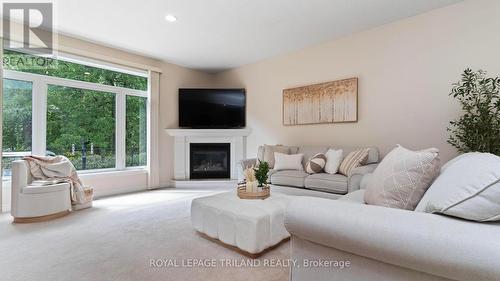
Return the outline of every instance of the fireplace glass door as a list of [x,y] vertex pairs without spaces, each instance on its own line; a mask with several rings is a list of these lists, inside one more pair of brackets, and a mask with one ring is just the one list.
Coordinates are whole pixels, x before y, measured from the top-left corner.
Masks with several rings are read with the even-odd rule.
[[190,178],[193,179],[230,178],[230,143],[190,143]]

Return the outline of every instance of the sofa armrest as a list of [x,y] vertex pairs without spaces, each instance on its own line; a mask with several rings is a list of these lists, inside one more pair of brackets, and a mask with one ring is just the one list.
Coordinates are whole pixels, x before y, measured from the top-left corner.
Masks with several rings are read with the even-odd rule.
[[250,167],[256,165],[257,161],[257,159],[255,158],[248,158],[250,159],[246,159],[239,161],[239,163],[243,169],[249,168]]
[[370,164],[357,167],[351,170],[348,176],[348,192],[352,192],[360,189],[362,179],[363,179],[364,175],[372,173],[376,168],[379,165],[376,163],[374,164]]
[[285,226],[291,235],[328,247],[351,253],[398,266],[456,280],[500,280],[500,240],[498,236],[500,228],[500,223],[480,223],[461,220],[434,214],[422,213],[410,211],[317,198],[303,197],[290,198],[285,215]]
[[369,182],[371,181],[373,177],[373,173],[368,173],[370,174],[365,174],[362,178],[360,184],[360,190],[365,190],[368,186]]
[[12,170],[11,185],[12,193],[20,193],[24,187],[28,185],[32,182],[30,169],[29,164],[26,160],[17,160],[12,162]]
[[238,177],[238,181],[241,182],[245,179],[244,178],[243,171],[247,168],[252,166],[256,164],[257,160],[256,158],[252,158],[248,159],[244,159],[240,161],[236,164],[236,166]]

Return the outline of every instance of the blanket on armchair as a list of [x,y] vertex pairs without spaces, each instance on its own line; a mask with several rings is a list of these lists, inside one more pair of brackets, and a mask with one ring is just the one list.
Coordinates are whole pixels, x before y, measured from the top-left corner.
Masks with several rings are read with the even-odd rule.
[[58,155],[60,156],[28,156],[24,157],[24,160],[28,161],[32,177],[36,180],[55,180],[62,179],[70,183],[70,188],[71,200],[73,204],[85,203],[84,189],[82,181],[80,179],[74,166],[68,158]]

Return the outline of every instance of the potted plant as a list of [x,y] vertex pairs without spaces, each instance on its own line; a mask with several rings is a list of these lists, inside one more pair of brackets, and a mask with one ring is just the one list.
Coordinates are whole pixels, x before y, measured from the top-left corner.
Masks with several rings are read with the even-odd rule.
[[448,143],[457,148],[459,152],[465,153],[474,151],[491,153],[500,156],[500,77],[486,77],[486,72],[480,70],[475,72],[470,69],[466,69],[462,75],[461,80],[455,84],[450,94],[460,102],[464,114],[456,120],[449,123],[453,126],[447,129],[450,133]]
[[258,187],[264,187],[267,183],[268,179],[269,165],[266,161],[260,161],[256,169],[254,167],[255,177],[258,182]]

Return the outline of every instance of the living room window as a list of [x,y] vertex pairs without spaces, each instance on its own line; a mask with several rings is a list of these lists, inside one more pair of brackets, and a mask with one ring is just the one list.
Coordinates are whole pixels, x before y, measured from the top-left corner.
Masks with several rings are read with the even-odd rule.
[[[115,168],[115,95],[111,93],[68,87],[53,85],[49,85],[47,99],[47,152],[59,155],[65,155],[72,161],[77,170],[101,169],[108,168]],[[86,105],[92,104],[91,111]]]
[[32,82],[10,79],[3,79],[3,152],[2,167],[5,171],[4,176],[10,176],[10,170],[11,162],[31,154],[32,144]]
[[132,96],[130,95],[126,97],[126,167],[145,166],[147,162],[147,98],[140,96]]
[[148,83],[147,73],[128,69],[110,68],[104,65],[100,67],[94,62],[87,64],[83,61],[43,58],[4,49],[3,112],[3,146],[2,173],[7,179],[10,175],[10,166],[12,161],[27,155],[63,155],[69,158],[79,171],[114,170],[123,170],[127,168],[142,168],[147,165],[148,99],[147,91]]

